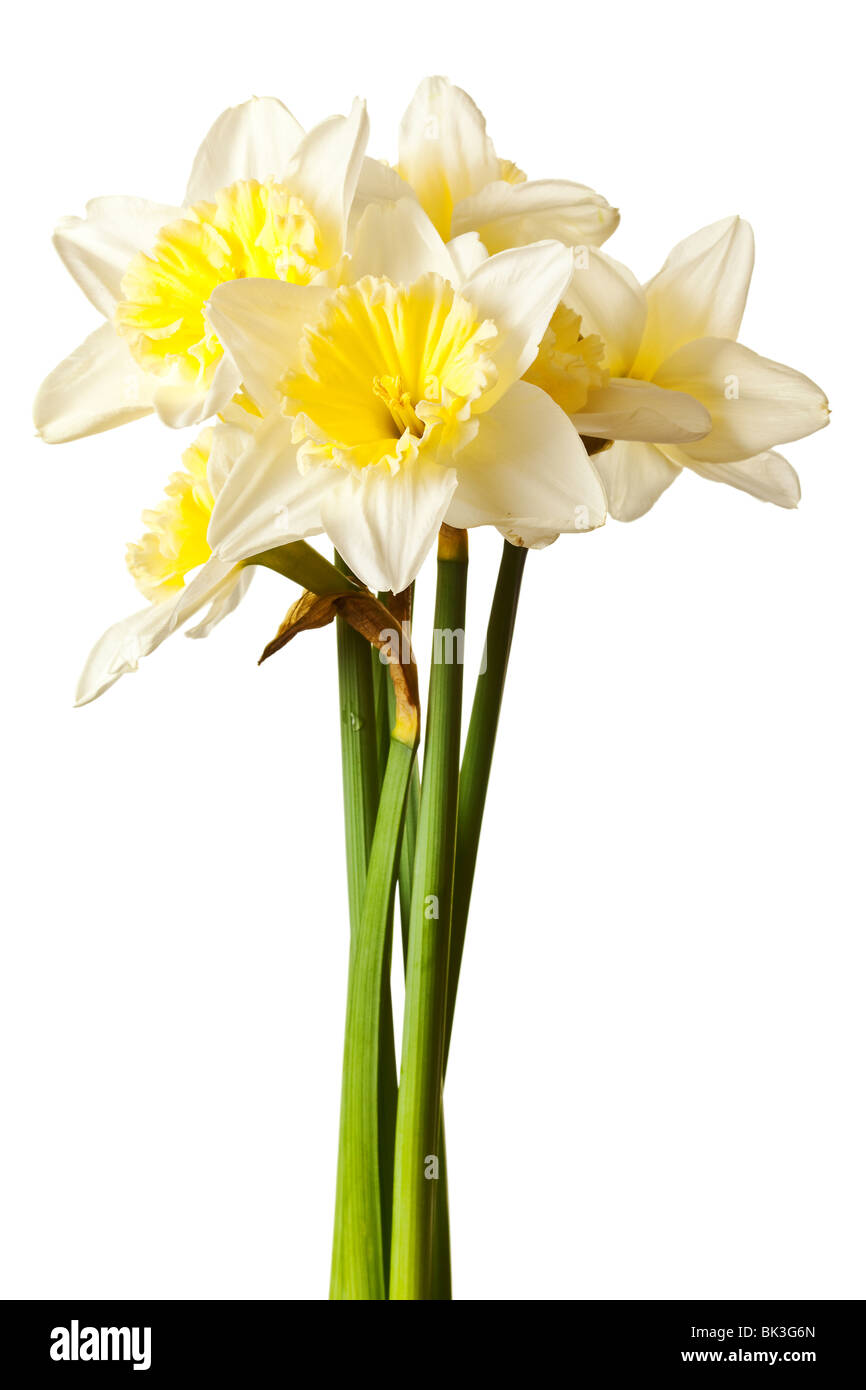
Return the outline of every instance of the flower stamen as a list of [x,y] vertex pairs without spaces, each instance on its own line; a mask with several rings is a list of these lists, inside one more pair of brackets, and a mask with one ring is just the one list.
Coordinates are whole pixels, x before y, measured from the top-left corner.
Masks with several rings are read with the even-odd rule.
[[396,427],[398,439],[407,430],[418,438],[423,436],[424,426],[415,411],[410,393],[405,388],[402,379],[399,375],[395,377],[385,376],[376,376],[373,380],[373,393],[386,404]]

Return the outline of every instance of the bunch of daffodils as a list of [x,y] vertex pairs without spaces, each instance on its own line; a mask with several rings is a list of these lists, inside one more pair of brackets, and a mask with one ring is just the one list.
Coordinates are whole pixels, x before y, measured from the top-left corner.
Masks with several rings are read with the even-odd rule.
[[[363,102],[305,132],[279,100],[256,98],[219,116],[197,153],[182,203],[155,204],[136,197],[99,197],[56,228],[57,253],[104,321],[42,384],[33,410],[39,435],[49,444],[75,440],[154,413],[169,428],[190,430],[161,500],[143,513],[144,534],[127,548],[127,565],[145,605],[102,635],[84,665],[76,702],[91,702],[194,616],[186,635],[202,638],[239,605],[259,565],[300,587],[263,655],[271,656],[304,630],[337,624],[351,942],[331,1291],[333,1299],[448,1299],[451,1286],[442,1096],[484,802],[527,549],[647,513],[684,469],[785,508],[798,505],[798,475],[776,449],[827,424],[827,399],[809,378],[738,343],[755,253],[751,228],[734,216],[687,236],[646,285],[602,249],[620,219],[602,195],[568,179],[532,179],[498,152],[472,99],[441,77],[422,82],[400,125],[395,165],[367,157],[368,119]],[[495,526],[505,539],[481,672],[461,756],[462,648],[442,639],[463,632],[470,528]],[[412,648],[413,583],[435,548],[437,583],[422,776],[417,765],[422,709]],[[388,983],[397,897],[405,968],[404,1024],[398,1068]],[[326,536],[334,560],[309,541]]]

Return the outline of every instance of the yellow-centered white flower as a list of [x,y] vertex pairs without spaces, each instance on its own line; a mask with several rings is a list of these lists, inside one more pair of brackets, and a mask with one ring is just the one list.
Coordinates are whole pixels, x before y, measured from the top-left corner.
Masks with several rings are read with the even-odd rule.
[[206,536],[214,503],[238,458],[250,441],[248,431],[232,425],[220,424],[203,430],[183,455],[183,469],[173,475],[157,508],[142,513],[147,532],[127,549],[127,564],[139,590],[150,600],[148,606],[109,628],[92,649],[76,690],[76,705],[84,705],[106,691],[124,674],[136,670],[139,662],[205,605],[210,605],[204,619],[186,633],[192,638],[204,637],[239,604],[252,579],[253,569],[226,563],[213,555]]
[[370,203],[415,195],[445,241],[470,232],[478,233],[489,253],[552,238],[571,246],[600,246],[618,226],[619,214],[605,199],[583,184],[558,179],[528,180],[512,161],[498,157],[481,112],[466,92],[439,75],[422,81],[402,119],[399,134],[399,160],[395,169],[367,158],[364,162],[356,196],[355,217]]
[[522,526],[581,532],[604,521],[604,494],[581,441],[564,413],[542,390],[522,380],[572,274],[572,252],[552,241],[514,249],[487,259],[465,278],[429,220],[412,199],[368,208],[357,230],[348,282],[335,289],[252,280],[219,287],[210,300],[208,316],[265,419],[215,505],[209,535],[214,551],[229,562],[324,530],[356,574],[373,589],[399,591],[411,584],[443,521],[460,528],[492,523],[510,533]]
[[183,206],[160,205],[129,197],[97,198],[87,205],[87,218],[66,218],[58,225],[53,242],[66,266],[106,322],[46,379],[33,406],[36,425],[46,442],[57,443],[96,433],[155,411],[165,423],[177,427],[198,423],[221,410],[240,386],[238,374],[204,318],[204,305],[217,284],[253,276],[306,285],[323,278],[338,265],[344,251],[348,216],[367,139],[368,120],[362,103],[356,102],[349,117],[332,117],[306,134],[279,100],[257,98],[224,112],[208,133],[195,159]]
[[576,271],[563,303],[581,318],[583,329],[603,342],[608,381],[589,390],[584,404],[570,417],[583,435],[619,441],[593,458],[605,486],[610,514],[621,521],[643,516],[685,467],[707,479],[727,484],[781,507],[795,507],[801,494],[797,474],[774,447],[807,436],[828,423],[828,401],[822,389],[798,371],[763,357],[736,342],[748,292],[754,258],[753,230],[741,219],[733,216],[701,229],[674,248],[660,272],[642,289],[629,270],[600,251],[590,249],[577,259]]

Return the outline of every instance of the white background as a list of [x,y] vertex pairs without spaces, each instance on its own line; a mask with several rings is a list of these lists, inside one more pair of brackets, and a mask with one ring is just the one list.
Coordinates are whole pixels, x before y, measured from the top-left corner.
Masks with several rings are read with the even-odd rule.
[[[99,321],[50,249],[52,222],[106,192],[179,200],[196,146],[218,112],[254,93],[280,95],[305,125],[368,97],[375,155],[395,157],[397,121],[421,76],[444,71],[480,103],[499,151],[536,176],[574,177],[601,190],[624,214],[609,249],[647,279],[684,234],[733,211],[754,222],[759,255],[742,341],[815,377],[836,407],[832,428],[786,451],[802,474],[805,500],[793,514],[685,475],[647,517],[530,555],[485,829],[446,1096],[456,1298],[501,1300],[862,1297],[863,522],[863,216],[856,102],[862,77],[848,4],[466,4],[151,4],[48,4],[20,11],[6,83],[2,344],[6,357],[3,534],[6,923],[2,980],[2,1293],[20,1297],[324,1297],[328,1281],[347,944],[333,632],[314,633],[259,670],[254,660],[293,596],[285,580],[261,574],[240,611],[204,644],[176,638],[91,708],[72,710],[71,691],[87,649],[105,626],[141,604],[122,560],[186,442],[149,420],[57,449],[34,440],[28,406],[40,378]],[[498,537],[474,533],[470,574],[470,690],[497,562]],[[432,572],[418,586],[429,621]]]

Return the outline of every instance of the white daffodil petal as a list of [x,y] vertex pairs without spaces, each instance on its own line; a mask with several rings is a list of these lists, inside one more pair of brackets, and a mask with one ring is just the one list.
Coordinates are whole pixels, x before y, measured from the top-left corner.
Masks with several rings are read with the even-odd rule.
[[496,527],[500,534],[510,543],[521,548],[538,550],[546,548],[559,538],[560,532],[508,524],[510,525]]
[[615,443],[612,447],[594,456],[593,460],[601,478],[606,496],[609,513],[616,520],[625,522],[635,520],[648,512],[662,494],[679,475],[681,468],[652,444],[628,441]]
[[322,519],[327,533],[352,571],[372,590],[400,592],[407,588],[416,576],[439,531],[457,483],[455,470],[429,463],[419,458],[392,475],[386,467],[370,467],[346,476],[322,498]]
[[321,502],[324,495],[340,481],[342,474],[325,466],[311,468],[304,475],[298,470],[295,445],[292,440],[292,421],[275,412],[262,422],[247,448],[236,462],[216,499],[208,532],[208,542],[224,561],[239,561],[268,549],[321,532]]
[[205,395],[204,391],[191,386],[184,385],[162,384],[155,387],[153,401],[154,409],[161,422],[171,428],[181,429],[199,423],[203,417],[202,410]]
[[227,353],[234,362],[246,389],[263,412],[274,408],[280,399],[277,384],[295,359],[305,326],[314,322],[330,292],[326,287],[293,285],[278,280],[251,279],[233,281],[217,287],[206,306],[206,315]]
[[453,206],[500,177],[500,163],[486,129],[484,117],[466,92],[442,77],[429,77],[420,84],[401,122],[399,137],[399,172],[415,191],[420,202],[443,238],[450,237]]
[[48,443],[60,443],[95,434],[144,416],[152,410],[153,380],[140,371],[112,324],[106,323],[93,333],[45,379],[36,396],[33,411],[34,423],[43,440]]
[[480,318],[493,320],[498,333],[489,350],[498,372],[497,381],[478,403],[478,410],[488,410],[521,377],[535,359],[541,339],[572,274],[573,257],[571,251],[553,240],[502,252],[483,262],[464,283],[461,293],[476,309]]
[[672,461],[688,468],[707,480],[724,483],[761,500],[788,509],[796,508],[800,500],[801,492],[798,475],[785,458],[774,451],[765,451],[751,458],[727,463],[708,463],[697,460],[684,450],[666,447],[665,452]]
[[656,367],[681,346],[698,338],[737,338],[748,292],[754,260],[754,237],[750,225],[739,217],[730,217],[702,229],[675,247],[662,269],[645,287],[648,309],[646,329],[635,369],[642,376],[652,375]]
[[385,162],[365,156],[362,162],[349,219],[349,241],[353,239],[356,228],[367,207],[371,205],[394,202],[404,198],[415,199],[414,190],[401,177],[398,172]]
[[86,218],[66,217],[56,227],[53,240],[56,249],[65,266],[94,306],[107,318],[112,318],[117,302],[122,299],[121,282],[136,252],[150,249],[162,227],[182,216],[181,208],[153,203],[136,197],[113,196],[93,199],[86,204]]
[[234,466],[251,443],[254,431],[255,419],[247,415],[242,424],[228,423],[221,423],[214,427],[207,465],[207,481],[214,499],[219,496]]
[[552,533],[584,531],[604,523],[605,501],[601,485],[579,436],[564,413],[542,389],[519,381],[481,421],[478,435],[457,456],[458,487],[446,516],[448,524],[461,528],[491,523],[519,534],[522,527]]
[[359,176],[369,132],[369,121],[364,103],[356,100],[348,117],[334,116],[314,127],[299,144],[287,170],[286,181],[292,192],[300,196],[316,219],[322,236],[322,253],[326,263],[332,265],[338,260],[345,247],[348,218]]
[[186,205],[213,200],[218,191],[239,180],[257,180],[264,183],[270,179],[283,180],[290,161],[304,135],[304,130],[279,99],[255,97],[223,112],[209,130],[196,155],[186,193]]
[[193,639],[202,639],[208,636],[221,621],[235,610],[245,595],[253,579],[255,571],[254,566],[236,568],[212,602],[203,620],[186,631],[186,636]]
[[631,440],[646,442],[683,442],[699,439],[710,430],[712,422],[706,408],[691,396],[677,391],[667,390],[648,382],[625,378],[611,380],[606,386],[589,391],[585,408],[569,417],[581,434],[602,439]]
[[476,230],[490,253],[547,239],[555,239],[569,246],[600,246],[613,232],[619,223],[619,214],[604,198],[585,186],[567,181],[549,180],[511,184],[497,178],[474,195],[461,200],[454,209],[451,230],[453,236]]
[[586,247],[576,253],[574,274],[563,299],[564,305],[582,318],[581,329],[584,336],[594,333],[600,336],[606,347],[605,365],[612,377],[627,376],[640,346],[646,318],[646,303],[643,290],[636,278],[628,268],[596,248]]
[[468,232],[449,241],[447,248],[452,260],[457,277],[457,283],[460,284],[490,257],[487,249],[476,232]]
[[184,428],[201,423],[220,411],[230,400],[241,384],[240,372],[230,357],[225,354],[217,363],[209,386],[202,388],[191,386],[166,384],[157,386],[153,395],[154,409],[162,422],[172,428]]
[[171,631],[174,599],[157,604],[152,604],[110,627],[95,644],[87,659],[76,689],[75,704],[79,707],[88,703],[103,693],[123,675],[137,669],[139,659],[154,650]]
[[428,272],[434,272],[446,279],[454,280],[454,264],[444,243],[428,217],[414,199],[404,198],[392,203],[370,205],[360,219],[352,246],[351,277],[354,282],[366,275],[385,276],[396,284],[410,284]]
[[[185,585],[174,602],[171,623],[172,633],[208,603],[220,598],[228,588],[233,588],[238,584],[240,576],[237,567],[212,554],[209,558]],[[243,593],[248,585],[243,585]]]
[[690,458],[706,462],[734,462],[757,455],[775,446],[809,435],[829,423],[829,409],[826,396],[813,381],[791,368],[763,357],[729,339],[707,338],[685,345],[664,362],[653,378],[656,384],[694,396],[704,404],[712,417],[712,430],[704,439],[686,446]]
[[[78,684],[75,699],[76,706],[84,705],[101,695],[123,675],[136,670],[140,659],[150,654],[184,621],[210,600],[217,600],[236,587],[239,576],[235,568],[211,557],[176,598],[153,604],[110,627],[94,646],[88,658]],[[231,609],[225,607],[222,616]]]

